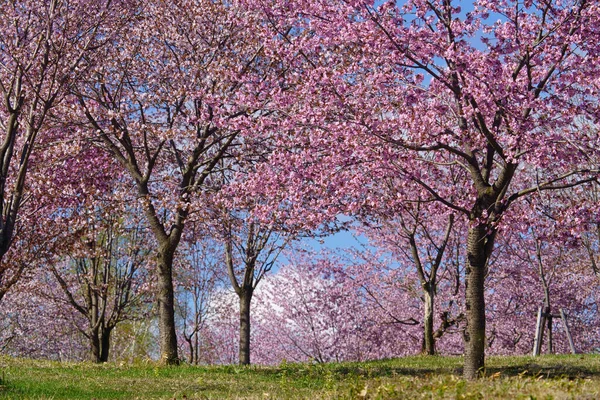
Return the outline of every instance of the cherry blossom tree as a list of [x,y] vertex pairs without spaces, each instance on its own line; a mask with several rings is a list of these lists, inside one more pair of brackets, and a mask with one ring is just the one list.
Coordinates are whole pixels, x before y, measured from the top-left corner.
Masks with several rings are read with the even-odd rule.
[[[112,35],[118,33],[120,26],[129,16],[126,1],[78,1],[46,0],[36,1],[5,2],[0,5],[1,20],[0,25],[0,91],[2,98],[0,105],[0,124],[3,134],[0,147],[0,213],[2,217],[0,227],[0,258],[4,257],[14,243],[15,233],[22,222],[19,218],[23,204],[28,198],[27,177],[32,158],[39,150],[39,145],[49,130],[48,121],[59,105],[64,103],[68,87],[85,73],[97,60],[97,49],[103,46]],[[19,264],[15,264],[16,271],[7,271],[4,264],[1,273],[3,280],[0,298],[21,274]]]
[[224,240],[225,263],[231,284],[239,299],[239,317],[240,321],[239,342],[239,365],[250,365],[251,337],[251,304],[254,293],[257,287],[276,262],[278,256],[289,241],[289,237],[277,231],[276,227],[262,224],[243,212],[241,214],[229,213],[222,220],[225,227]]
[[226,276],[224,255],[222,251],[222,243],[208,237],[203,237],[192,229],[187,234],[177,260],[178,267],[176,273],[176,288],[177,312],[181,322],[180,337],[183,341],[188,355],[187,359],[190,364],[198,364],[206,360],[207,348],[209,344],[206,335],[207,322],[215,312],[216,298],[219,289],[224,287]]
[[[394,170],[400,179],[420,185],[429,195],[429,200],[439,202],[467,221],[465,292],[466,320],[464,377],[474,379],[483,371],[485,352],[485,279],[499,226],[518,201],[537,192],[568,188],[598,180],[597,157],[598,129],[581,129],[582,124],[594,124],[598,117],[598,77],[598,8],[594,3],[582,0],[559,2],[475,1],[473,11],[463,12],[458,2],[411,0],[401,4],[386,2],[380,5],[364,1],[272,3],[263,6],[271,29],[281,36],[281,52],[303,74],[296,79],[296,90],[283,94],[281,102],[300,104],[294,122],[300,131],[306,125],[323,133],[322,139],[312,143],[329,165],[336,165],[336,174],[353,168],[359,181],[364,181],[364,165],[370,162],[377,168]],[[456,184],[448,187],[441,177],[449,175],[451,165],[462,168]],[[361,193],[360,186],[345,185]]]
[[[94,361],[107,361],[110,335],[123,320],[148,311],[138,307],[140,293],[152,289],[156,298],[161,362],[177,365],[182,343],[191,363],[212,362],[273,362],[286,358],[297,360],[360,360],[417,353],[422,342],[426,353],[465,351],[464,377],[474,379],[485,369],[485,353],[525,352],[532,347],[532,315],[543,297],[547,313],[559,307],[568,310],[575,337],[583,350],[598,347],[598,339],[582,327],[598,326],[599,174],[600,7],[590,0],[539,1],[475,0],[467,7],[455,0],[358,1],[136,0],[25,0],[0,4],[0,124],[4,135],[0,140],[0,300],[7,295],[1,334],[6,352],[27,352],[38,356],[55,357],[75,328],[85,334]],[[324,233],[345,218],[362,223],[360,230],[379,251],[318,256],[297,252],[279,273],[267,277],[279,253],[295,236]],[[149,325],[129,323],[120,337],[134,337],[130,355],[151,352]],[[49,316],[35,320],[41,309],[56,316],[63,329],[46,350],[40,350],[40,339],[57,326]],[[550,320],[551,350],[565,348],[565,339]],[[80,336],[72,342],[73,358],[85,350]],[[227,272],[235,294],[225,290],[219,281]],[[458,330],[464,330],[464,347],[458,343]],[[138,226],[139,209],[148,227]],[[515,284],[528,289],[514,294]]]
[[239,362],[239,298],[236,293],[229,289],[220,288],[219,290],[215,291],[211,307],[213,311],[206,320],[205,329],[203,335],[205,346],[199,356],[203,362],[210,364],[234,364]]
[[[558,315],[561,308],[566,313],[568,325],[577,351],[592,351],[597,345],[597,338],[591,333],[597,331],[598,323],[596,310],[598,285],[585,258],[585,249],[579,245],[577,240],[555,221],[534,212],[534,226],[526,227],[526,231],[514,232],[509,236],[503,235],[495,251],[503,254],[494,260],[493,268],[486,279],[488,305],[487,310],[488,325],[487,334],[487,347],[493,354],[526,354],[532,351],[536,329],[536,318],[539,307],[546,315]],[[559,318],[547,318],[547,327],[544,327],[544,342],[548,353],[570,351],[563,321]]]
[[[369,252],[368,261],[351,254],[347,257],[323,251],[319,253],[297,251],[288,255],[291,260],[275,273],[267,277],[256,294],[256,303],[253,314],[252,351],[254,362],[265,364],[276,364],[285,360],[297,362],[326,362],[357,361],[401,356],[420,352],[423,338],[421,326],[415,318],[422,314],[422,302],[419,298],[419,284],[415,272],[396,266],[385,266],[390,260]],[[458,330],[452,335],[448,334],[440,338],[442,352],[456,352],[453,340],[446,340],[453,336],[460,337]]]
[[[418,198],[410,202],[402,201],[397,204],[393,201],[400,196],[395,193],[393,179],[381,186],[377,202],[361,211],[360,219],[364,227],[359,228],[364,235],[370,239],[369,243],[393,254],[397,263],[406,267],[412,264],[422,290],[423,310],[423,353],[430,355],[435,354],[435,340],[442,335],[448,327],[458,324],[465,317],[462,313],[450,319],[448,313],[442,314],[440,329],[434,330],[434,322],[436,296],[440,287],[458,294],[460,275],[460,254],[453,254],[454,250],[459,250],[458,234],[454,231],[460,231],[454,224],[454,213],[447,214],[437,203],[429,204]],[[414,193],[418,194],[418,187]]]
[[[575,213],[568,213],[564,216],[571,221],[570,226],[580,228],[571,230],[579,233],[580,242],[587,254],[591,270],[596,276],[600,277],[600,206],[600,185],[591,184],[581,187],[575,195],[571,196],[571,200],[569,210],[575,210]],[[588,206],[580,207],[581,202]]]
[[151,1],[137,7],[138,18],[127,33],[120,36],[104,54],[105,60],[75,91],[91,140],[108,151],[131,178],[156,242],[158,288],[157,297],[162,362],[176,365],[178,358],[175,319],[173,276],[173,261],[190,212],[207,206],[199,194],[214,189],[209,178],[220,168],[222,160],[252,148],[253,137],[260,136],[262,129],[256,129],[256,120],[263,121],[268,114],[264,109],[271,88],[270,78],[276,66],[264,52],[264,46],[252,31],[259,21],[238,2],[195,1]]
[[48,359],[62,361],[79,361],[85,359],[89,351],[88,343],[78,329],[84,322],[80,315],[75,315],[61,303],[53,302],[48,294],[57,295],[61,292],[58,285],[49,274],[42,274],[36,271],[35,279],[24,279],[16,283],[6,295],[0,313],[2,317],[2,330],[0,334],[0,341],[2,348],[2,353],[17,357],[25,357],[37,359]]
[[71,251],[59,262],[49,266],[62,291],[53,300],[65,307],[71,307],[87,320],[86,328],[81,331],[90,343],[90,360],[94,362],[108,362],[112,332],[118,324],[125,320],[137,318],[144,306],[149,293],[145,291],[150,270],[148,252],[145,247],[149,242],[140,223],[119,217],[115,210],[105,208],[97,211],[88,224],[87,230],[79,233],[79,240],[75,242]]

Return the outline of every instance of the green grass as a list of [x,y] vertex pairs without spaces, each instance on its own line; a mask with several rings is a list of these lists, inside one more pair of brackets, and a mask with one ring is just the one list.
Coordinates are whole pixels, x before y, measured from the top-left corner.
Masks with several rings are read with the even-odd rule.
[[372,362],[317,365],[313,364],[286,364],[275,367],[253,367],[221,366],[199,367],[186,366],[176,367],[160,367],[152,364],[124,365],[111,364],[97,365],[86,363],[63,363],[6,358],[0,358],[2,381],[0,388],[0,399],[229,399],[476,399],[600,399],[600,355],[577,355],[572,356],[514,357],[490,357],[487,361],[486,377],[476,382],[465,382],[460,375],[462,359],[458,357],[412,357]]

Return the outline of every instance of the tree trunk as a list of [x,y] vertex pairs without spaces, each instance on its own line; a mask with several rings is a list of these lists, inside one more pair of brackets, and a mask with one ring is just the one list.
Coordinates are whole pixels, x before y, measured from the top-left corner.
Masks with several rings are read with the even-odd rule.
[[158,259],[158,264],[157,268],[158,274],[158,292],[157,296],[158,304],[158,318],[160,342],[161,362],[166,365],[178,365],[179,363],[175,322],[174,295],[174,290],[172,276],[173,251],[161,249]]
[[435,347],[434,330],[433,332],[434,324],[434,292],[429,289],[424,291],[424,328],[423,353],[427,355],[435,355]]
[[239,352],[239,365],[250,365],[250,328],[251,330],[250,321],[250,307],[252,296],[252,291],[247,289],[243,289],[239,296],[240,302],[240,329]]
[[[544,265],[542,257],[542,253],[540,240],[536,238],[536,252],[538,263],[538,269],[540,277],[544,291],[544,312],[546,315],[548,331],[548,340],[547,353],[552,355],[553,351],[552,313],[549,283],[546,278],[546,274],[544,270]],[[542,333],[544,328],[542,325]]]
[[466,320],[467,324],[464,337],[465,346],[464,377],[469,380],[475,379],[483,372],[485,357],[485,312],[484,283],[486,271],[488,238],[487,233],[487,226],[482,223],[474,227],[469,228],[467,244],[466,277],[466,290],[465,294],[466,314]]
[[90,348],[90,361],[94,363],[101,363],[100,337],[98,329],[94,329],[89,332]]
[[100,343],[101,347],[100,355],[100,359],[99,361],[104,363],[108,362],[110,349],[110,339],[111,333],[113,328],[104,328],[104,330],[102,331]]
[[195,348],[193,364],[198,365],[199,363],[199,354],[200,346],[199,337],[199,333],[197,330],[195,333],[195,343],[194,348]]
[[553,320],[550,309],[548,307],[548,316],[547,320],[548,334],[548,345],[547,350],[548,354],[552,354],[554,353],[553,344]]
[[194,363],[194,348],[192,340],[192,336],[188,337],[184,335],[184,338],[186,342],[188,345],[189,352],[188,353],[188,363],[191,365],[195,364]]

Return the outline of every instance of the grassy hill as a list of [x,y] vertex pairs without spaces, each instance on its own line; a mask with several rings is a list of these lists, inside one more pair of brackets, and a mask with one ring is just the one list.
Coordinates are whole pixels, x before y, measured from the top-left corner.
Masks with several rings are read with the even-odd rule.
[[458,357],[415,357],[359,363],[305,364],[285,364],[275,367],[202,366],[160,367],[153,364],[125,365],[110,364],[94,365],[87,363],[64,363],[6,358],[0,358],[2,380],[0,399],[188,399],[446,399],[600,399],[600,355],[521,357],[488,357],[486,377],[477,382],[465,382],[460,375],[462,359]]

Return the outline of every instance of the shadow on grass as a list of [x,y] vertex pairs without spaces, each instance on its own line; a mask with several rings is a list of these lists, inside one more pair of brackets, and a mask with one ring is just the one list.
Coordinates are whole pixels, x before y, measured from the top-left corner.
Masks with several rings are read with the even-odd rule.
[[554,379],[559,378],[572,380],[577,379],[595,378],[600,380],[600,370],[584,366],[562,365],[541,365],[533,362],[515,366],[499,367],[494,367],[486,368],[486,376],[490,376],[498,373],[503,376],[514,377],[537,377],[549,379]]
[[292,364],[282,365],[278,367],[264,368],[259,368],[248,370],[249,372],[267,377],[277,376],[278,377],[285,376],[293,378],[329,376],[343,378],[347,377],[374,378],[398,376],[406,376],[415,377],[436,374],[447,375],[458,374],[460,362],[458,361],[449,364],[447,361],[441,362],[444,358],[440,357],[440,365],[436,366],[432,359],[423,358],[424,362],[418,362],[416,363],[412,360],[407,363],[409,365],[404,365],[400,359],[385,361],[380,361],[353,363],[331,364]]
[[[405,363],[400,359],[370,362],[334,364],[290,364],[277,367],[251,370],[253,373],[265,376],[286,376],[293,378],[328,376],[343,378],[351,376],[365,378],[377,378],[399,376],[416,377],[424,377],[434,375],[447,375],[462,376],[462,359],[456,357],[408,358]],[[600,379],[600,357],[581,356],[581,359],[563,358],[559,357],[532,359],[522,358],[518,361],[510,360],[495,359],[487,365],[485,376],[489,377],[496,375],[507,377],[536,377],[551,379],[582,379],[589,378]]]

